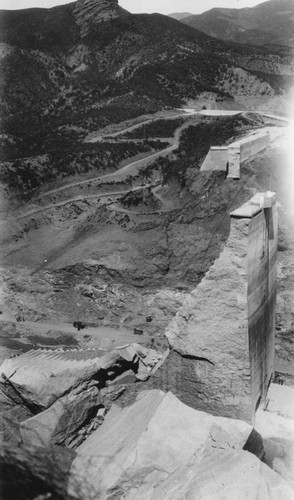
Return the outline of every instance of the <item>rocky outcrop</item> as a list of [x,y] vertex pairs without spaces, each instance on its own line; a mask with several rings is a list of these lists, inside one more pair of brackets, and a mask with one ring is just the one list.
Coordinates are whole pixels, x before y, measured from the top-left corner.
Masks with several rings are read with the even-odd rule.
[[107,416],[103,425],[84,443],[77,450],[77,456],[72,465],[69,483],[69,493],[87,500],[98,496],[104,500],[112,498],[123,498],[127,500],[161,500],[165,498],[176,500],[180,498],[208,498],[212,500],[223,498],[234,500],[277,500],[281,498],[290,500],[293,490],[276,474],[249,452],[243,451],[252,430],[251,426],[241,421],[215,417],[195,410],[183,404],[171,393],[166,394],[161,391],[149,391],[141,394],[135,404],[123,410],[113,406]]
[[90,30],[94,28],[101,23],[115,19],[119,17],[119,11],[118,0],[79,0],[76,5],[74,12],[75,18],[80,30],[81,37],[83,38],[89,34]]

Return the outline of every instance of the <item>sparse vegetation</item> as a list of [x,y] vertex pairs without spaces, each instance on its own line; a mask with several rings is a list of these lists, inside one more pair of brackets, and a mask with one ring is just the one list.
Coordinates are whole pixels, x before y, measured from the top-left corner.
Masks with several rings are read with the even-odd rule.
[[37,162],[34,158],[20,158],[3,163],[0,167],[0,180],[5,183],[12,189],[20,193],[26,197],[31,195],[38,187],[55,179],[60,178],[79,173],[84,173],[94,170],[100,173],[116,170],[119,166],[121,161],[133,157],[139,153],[145,153],[164,148],[166,144],[159,141],[144,142],[104,143],[89,144],[70,141],[66,144],[59,140],[46,156]]
[[[53,179],[58,175],[67,175],[93,168],[114,168],[114,164],[131,154],[121,146],[113,147],[109,158],[103,148],[98,152],[86,150],[82,143],[86,135],[111,123],[116,123],[148,113],[179,106],[188,100],[197,98],[203,92],[212,93],[216,100],[232,101],[232,93],[238,84],[246,95],[251,82],[239,81],[235,68],[245,68],[260,85],[261,93],[264,82],[268,82],[264,88],[267,93],[272,86],[277,94],[282,93],[290,82],[280,75],[282,64],[290,65],[289,55],[285,50],[241,47],[234,44],[222,43],[164,16],[156,15],[126,15],[115,20],[105,28],[90,32],[79,49],[75,48],[80,40],[79,28],[74,21],[73,3],[45,13],[41,11],[30,11],[30,22],[23,22],[23,13],[4,13],[1,19],[1,41],[14,48],[0,61],[2,107],[0,133],[8,136],[12,139],[4,142],[0,154],[0,160],[4,162],[18,161],[16,170],[3,164],[1,178],[13,188],[15,178],[17,190],[24,182],[24,190],[29,192],[48,178]],[[131,133],[127,137],[136,138],[172,136],[179,121],[155,122]],[[34,168],[34,160],[24,163],[23,158],[34,158],[45,154],[50,156],[50,166],[43,165],[44,176]],[[230,82],[226,75],[234,75]],[[67,36],[62,30],[67,25]]]
[[160,138],[165,138],[172,137],[176,130],[180,125],[184,123],[184,119],[178,118],[179,119],[167,120],[162,119],[158,120],[155,120],[152,122],[137,128],[134,130],[125,134],[120,135],[119,138],[137,139]]

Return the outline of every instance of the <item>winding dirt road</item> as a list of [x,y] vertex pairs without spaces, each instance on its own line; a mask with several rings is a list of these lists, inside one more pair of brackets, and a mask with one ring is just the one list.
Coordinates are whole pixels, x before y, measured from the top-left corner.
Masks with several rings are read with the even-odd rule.
[[[114,172],[82,181],[73,182],[52,190],[47,191],[42,195],[46,196],[55,194],[69,188],[87,184],[91,182],[100,182],[112,180],[120,180],[124,179],[128,175],[134,175],[142,168],[149,164],[148,163],[161,156],[165,156],[169,154],[179,146],[180,138],[182,131],[192,123],[188,121],[178,128],[175,133],[171,140],[171,144],[166,148],[155,153],[151,153],[151,154],[139,160],[133,161],[123,167],[119,169]],[[119,132],[124,133],[129,129],[125,129]]]
[[[198,112],[191,110],[186,110],[187,121],[176,130],[169,146],[161,150],[151,154],[139,160],[132,161],[114,172],[82,181],[77,181],[43,193],[43,196],[50,196],[61,192],[67,189],[91,183],[101,184],[106,181],[120,182],[131,176],[135,176],[144,168],[157,159],[161,157],[167,156],[179,147],[182,132],[191,125],[192,121],[188,118],[195,115],[218,116],[230,114],[231,115],[241,113],[242,111],[233,111],[228,112],[213,110],[207,110]],[[128,192],[147,187],[146,185],[122,191],[115,191],[106,193],[87,195],[79,195],[61,202],[52,203],[30,211],[16,218],[20,220],[38,213],[57,207],[61,207],[74,202],[92,199],[97,199],[112,196],[119,196]],[[121,135],[140,127],[145,124],[155,121],[154,119],[149,119],[121,130],[107,135],[108,138]],[[282,117],[260,113],[263,116],[278,119],[288,122],[288,120]],[[185,116],[181,113],[168,117],[163,119],[174,119]],[[103,139],[103,136],[99,136],[87,142],[96,142]],[[273,132],[273,126],[268,130]],[[133,141],[130,138],[129,142]]]
[[[68,204],[80,201],[83,201],[91,199],[98,199],[106,197],[120,196],[129,192],[130,189],[122,191],[116,191],[104,193],[88,195],[80,195],[64,201],[55,203],[32,210],[28,212],[17,217],[17,220],[19,220],[50,209],[64,206]],[[145,188],[149,186],[148,184],[142,186],[138,186],[132,189],[132,191],[141,190],[139,189]]]
[[[114,172],[82,181],[78,181],[43,193],[43,196],[53,195],[61,192],[69,188],[75,187],[87,184],[91,182],[102,183],[106,181],[110,181],[117,182],[125,180],[128,176],[134,176],[142,169],[159,157],[167,156],[179,147],[181,134],[183,130],[192,124],[189,120],[179,127],[171,140],[171,144],[166,148],[141,159],[131,162],[118,170]],[[21,215],[17,219],[19,220],[50,209],[64,206],[69,203],[91,199],[97,199],[110,196],[119,196],[130,191],[134,191],[143,187],[148,187],[148,184],[123,191],[115,191],[101,194],[83,195],[76,196],[61,202],[52,203],[39,208],[37,208]]]
[[161,116],[153,117],[122,129],[115,132],[99,134],[96,132],[97,136],[95,133],[91,133],[84,141],[90,143],[95,143],[101,141],[104,137],[109,138],[113,137],[117,137],[126,133],[131,132],[141,127],[156,121],[161,120],[173,120],[179,118],[185,118],[199,113],[192,109],[186,111],[186,114],[184,110],[180,113],[168,116],[163,115]]

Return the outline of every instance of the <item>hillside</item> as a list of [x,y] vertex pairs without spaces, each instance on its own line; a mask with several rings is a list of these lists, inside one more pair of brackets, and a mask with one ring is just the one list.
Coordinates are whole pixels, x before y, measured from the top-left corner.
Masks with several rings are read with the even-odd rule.
[[[1,168],[1,180],[7,184],[8,177],[13,180],[9,184],[10,188],[22,186],[14,182],[20,170],[22,178],[28,171],[27,163],[39,165],[43,170],[48,168],[44,157],[48,158],[52,170],[47,180],[53,181],[63,162],[62,172],[64,176],[74,173],[75,161],[80,155],[93,156],[93,150],[82,144],[88,134],[110,123],[116,123],[147,113],[153,113],[161,109],[179,107],[188,102],[207,104],[211,101],[235,107],[250,107],[250,101],[261,97],[263,107],[278,96],[278,107],[284,102],[281,98],[291,83],[294,70],[290,53],[273,50],[264,50],[225,44],[164,15],[133,15],[120,8],[116,0],[80,1],[50,9],[30,9],[22,11],[4,11],[0,12],[1,52],[1,161],[17,162]],[[32,191],[37,187],[31,178],[28,191]],[[92,162],[87,162],[88,170],[93,168]],[[123,152],[119,157],[123,159],[127,156]],[[7,177],[7,167],[11,173]]]
[[180,19],[185,24],[203,32],[213,37],[224,40],[247,44],[262,45],[270,44],[277,45],[284,45],[294,47],[294,2],[291,0],[271,0],[252,8],[235,9],[221,8],[214,8],[200,15],[193,15]]

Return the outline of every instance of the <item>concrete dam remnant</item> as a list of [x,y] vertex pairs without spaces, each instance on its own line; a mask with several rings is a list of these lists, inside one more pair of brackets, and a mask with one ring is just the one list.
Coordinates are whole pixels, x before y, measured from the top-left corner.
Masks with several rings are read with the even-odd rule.
[[215,146],[211,147],[201,167],[200,171],[223,171],[227,172],[227,178],[240,179],[240,168],[242,163],[258,153],[264,151],[270,144],[270,134],[267,132],[259,132],[258,134],[252,135],[241,140],[234,142],[227,146]]
[[[185,403],[197,409],[217,415],[243,419],[253,424],[257,408],[266,404],[267,391],[274,373],[274,353],[275,311],[277,280],[276,266],[277,250],[277,212],[274,192],[257,193],[250,201],[231,213],[231,226],[230,235],[223,252],[191,295],[188,301],[179,311],[170,325],[166,334],[173,350],[155,376],[157,383],[153,383],[153,387],[171,390]],[[169,374],[173,365],[173,374]]]

